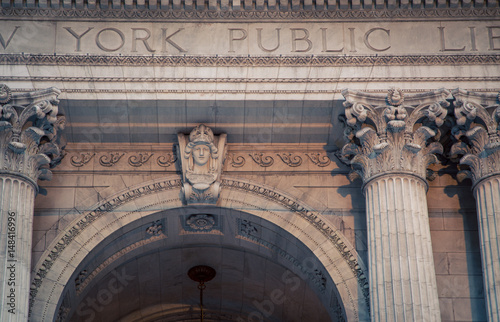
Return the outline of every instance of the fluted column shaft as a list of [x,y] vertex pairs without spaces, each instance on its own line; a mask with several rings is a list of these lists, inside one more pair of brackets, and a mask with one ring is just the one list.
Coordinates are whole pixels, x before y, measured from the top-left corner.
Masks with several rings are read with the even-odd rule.
[[363,178],[367,212],[370,300],[371,317],[373,321],[440,321],[440,313],[434,267],[426,197],[428,165],[439,162],[435,154],[443,153],[443,148],[439,141],[439,126],[443,125],[447,114],[449,91],[442,89],[431,92],[412,95],[406,95],[401,89],[389,89],[387,96],[344,89],[345,122],[346,126],[345,134],[348,142],[342,149],[341,155],[344,161],[352,166],[351,178],[358,176]]
[[64,156],[64,150],[65,142],[61,135],[65,122],[65,117],[59,114],[57,97],[61,91],[53,88],[26,93],[12,94],[10,88],[4,84],[0,84],[0,322],[26,322],[29,318],[29,306],[30,286],[32,229],[34,209],[34,201],[37,190],[37,180],[50,180],[52,173],[49,169],[56,166]]
[[488,321],[500,321],[499,309],[500,291],[500,175],[496,175],[481,181],[475,187],[474,192],[476,200],[479,225],[480,246],[481,250],[483,274]]
[[0,174],[0,250],[0,294],[2,300],[0,304],[0,317],[1,322],[20,321],[28,321],[29,294],[31,263],[31,251],[32,231],[35,191],[33,184],[24,178],[2,174]]
[[388,174],[370,181],[365,187],[365,195],[366,199],[369,257],[372,321],[436,321],[440,319],[439,306],[432,252],[426,197],[426,186],[423,180],[412,175]]
[[461,156],[460,163],[463,167],[457,176],[460,181],[466,178],[472,179],[474,195],[476,199],[484,285],[488,321],[500,321],[500,245],[499,241],[500,223],[500,107],[498,103],[499,94],[488,94],[472,92],[457,88],[453,93],[456,100],[454,110],[456,124],[453,130],[457,141],[452,146],[450,155],[454,157]]

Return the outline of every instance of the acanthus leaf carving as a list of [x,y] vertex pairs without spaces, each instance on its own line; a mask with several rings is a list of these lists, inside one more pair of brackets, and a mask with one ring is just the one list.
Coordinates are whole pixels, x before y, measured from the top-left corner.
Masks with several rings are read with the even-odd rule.
[[499,95],[483,94],[467,91],[460,89],[454,89],[453,94],[456,99],[455,106],[455,117],[457,124],[452,130],[455,140],[450,153],[451,157],[457,157],[461,156],[460,163],[463,168],[456,177],[461,180],[467,178],[471,178],[474,186],[482,179],[493,174],[500,174],[500,137],[499,120],[500,106]]
[[401,171],[415,174],[425,180],[429,165],[438,161],[434,154],[443,152],[442,147],[437,140],[440,134],[438,127],[442,125],[447,114],[447,109],[443,107],[449,106],[450,92],[444,89],[426,93],[410,95],[405,95],[400,89],[391,89],[386,97],[380,95],[348,90],[342,92],[345,98],[346,130],[348,143],[342,148],[341,154],[344,161],[349,161],[355,173],[350,178],[359,175],[365,182],[376,175],[396,171]]
[[28,178],[36,185],[37,180],[50,179],[52,174],[49,168],[56,166],[65,155],[64,149],[66,144],[62,135],[65,124],[65,117],[59,114],[58,104],[60,100],[56,99],[60,93],[59,89],[51,88],[27,93],[13,94],[7,86],[2,84],[0,88],[0,146],[3,156],[0,160],[0,169],[19,173]]

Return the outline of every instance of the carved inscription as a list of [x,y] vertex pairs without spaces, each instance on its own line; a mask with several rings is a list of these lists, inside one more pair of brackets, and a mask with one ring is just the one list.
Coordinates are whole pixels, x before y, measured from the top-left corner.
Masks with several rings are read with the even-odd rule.
[[33,41],[28,42],[24,39],[28,29],[33,30],[33,26],[19,22],[13,25],[0,21],[0,52],[16,53],[31,52],[66,54],[120,54],[177,55],[181,54],[202,55],[224,54],[233,55],[305,54],[326,55],[370,54],[379,53],[393,54],[430,53],[468,53],[500,51],[500,24],[483,21],[458,24],[454,22],[440,24],[431,22],[427,23],[420,22],[410,25],[406,22],[380,23],[358,23],[354,24],[334,23],[241,24],[235,23],[228,25],[222,24],[162,23],[147,24],[135,23],[94,24],[69,22],[62,22],[49,27],[40,28],[37,34],[32,35]]

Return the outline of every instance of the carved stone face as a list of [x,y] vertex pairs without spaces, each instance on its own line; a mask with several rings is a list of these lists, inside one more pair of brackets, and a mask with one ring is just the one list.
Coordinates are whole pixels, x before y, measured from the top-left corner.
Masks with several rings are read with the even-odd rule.
[[201,144],[194,146],[193,150],[192,154],[193,154],[194,163],[199,166],[204,166],[208,161],[210,157],[210,148],[206,145],[202,144]]

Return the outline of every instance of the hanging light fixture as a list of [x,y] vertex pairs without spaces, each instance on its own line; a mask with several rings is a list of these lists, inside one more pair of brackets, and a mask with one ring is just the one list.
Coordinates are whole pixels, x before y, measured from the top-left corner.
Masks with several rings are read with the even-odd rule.
[[203,322],[204,315],[203,312],[203,291],[206,287],[205,283],[211,280],[215,277],[216,273],[215,269],[211,267],[203,265],[199,265],[191,268],[188,272],[188,275],[190,279],[199,283],[198,288],[200,291],[200,307],[201,311],[200,316],[200,321]]

